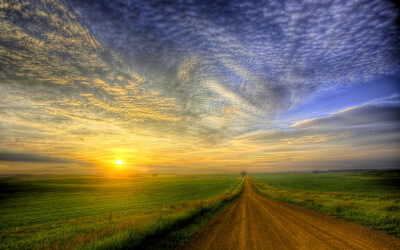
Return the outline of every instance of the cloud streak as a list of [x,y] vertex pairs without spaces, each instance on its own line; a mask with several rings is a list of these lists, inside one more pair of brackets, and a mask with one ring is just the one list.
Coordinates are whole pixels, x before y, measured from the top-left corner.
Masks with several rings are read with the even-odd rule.
[[380,127],[383,125],[391,125],[395,127],[400,125],[400,110],[399,106],[384,106],[378,105],[368,104],[362,106],[349,108],[333,114],[329,116],[325,117],[306,120],[298,122],[292,125],[293,128],[307,129],[310,128],[322,129],[327,128],[351,128],[366,127],[375,128]]
[[69,159],[61,158],[48,157],[46,156],[32,154],[22,153],[0,153],[0,161],[13,162],[24,162],[45,163],[69,163],[74,162]]

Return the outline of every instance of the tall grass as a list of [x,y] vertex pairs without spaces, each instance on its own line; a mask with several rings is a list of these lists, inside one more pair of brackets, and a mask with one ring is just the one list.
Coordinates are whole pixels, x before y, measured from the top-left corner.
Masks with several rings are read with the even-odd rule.
[[205,200],[189,203],[187,207],[183,207],[169,212],[156,215],[146,223],[142,223],[139,227],[132,227],[127,231],[120,234],[115,234],[111,237],[103,240],[99,240],[85,246],[85,248],[95,248],[108,249],[112,248],[157,249],[172,249],[185,240],[187,240],[209,219],[232,201],[239,196],[242,191],[243,185],[243,179],[229,190],[220,196]]
[[[385,188],[380,185],[378,193],[375,189],[372,183],[368,188],[367,184],[361,192],[356,192],[350,188],[346,191],[342,191],[340,183],[344,178],[343,176],[334,180],[338,183],[337,187],[341,192],[325,192],[313,191],[318,189],[318,185],[313,186],[308,183],[302,187],[299,184],[308,176],[301,176],[300,181],[296,183],[290,188],[280,188],[267,184],[269,178],[262,179],[262,177],[258,177],[257,180],[251,178],[251,183],[255,186],[260,193],[270,198],[303,206],[311,209],[323,211],[335,217],[365,225],[400,237],[400,193],[393,193],[394,186],[387,186],[389,192],[385,193]],[[289,186],[288,182],[283,175],[282,185]],[[335,186],[330,184],[330,190],[335,190]],[[278,178],[275,178],[273,183],[278,183]],[[304,190],[293,190],[294,185],[295,187]],[[355,181],[355,189],[358,190],[357,183]],[[372,178],[370,183],[377,181]],[[393,185],[398,185],[397,183],[389,182]],[[308,178],[315,178],[311,174]],[[296,177],[290,176],[291,180]],[[343,182],[347,182],[346,178]]]

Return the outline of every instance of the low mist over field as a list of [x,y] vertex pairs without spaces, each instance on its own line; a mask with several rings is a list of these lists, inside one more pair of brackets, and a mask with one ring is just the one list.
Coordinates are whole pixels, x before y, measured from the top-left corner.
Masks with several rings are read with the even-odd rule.
[[170,173],[187,174],[259,172],[350,169],[383,169],[398,168],[400,161],[400,83],[399,14],[395,1],[265,1],[113,1],[41,0],[29,1],[7,0],[0,3],[0,174],[133,174]]

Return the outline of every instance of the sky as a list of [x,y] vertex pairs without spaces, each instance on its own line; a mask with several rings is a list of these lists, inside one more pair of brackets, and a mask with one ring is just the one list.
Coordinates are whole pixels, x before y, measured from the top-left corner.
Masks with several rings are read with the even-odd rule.
[[[0,174],[93,174],[160,173],[214,173],[265,172],[354,169],[391,169],[400,167],[400,25],[399,8],[395,2],[380,0],[233,1],[179,0],[172,1],[98,0],[32,0],[28,1],[2,0],[0,4]],[[115,165],[116,160],[122,160],[125,164]]]

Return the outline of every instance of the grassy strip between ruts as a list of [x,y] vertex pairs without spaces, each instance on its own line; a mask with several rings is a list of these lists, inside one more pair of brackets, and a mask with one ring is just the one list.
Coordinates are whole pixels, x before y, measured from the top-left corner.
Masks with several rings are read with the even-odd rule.
[[113,235],[113,236],[84,245],[84,249],[135,249],[172,249],[179,245],[183,245],[215,215],[221,211],[241,194],[243,189],[243,177],[238,184],[220,196],[205,200],[194,202],[190,207],[180,211],[176,211],[166,214],[161,214],[151,218],[147,222],[132,228],[125,232]]
[[357,194],[342,192],[326,192],[306,191],[282,189],[251,179],[250,180],[253,186],[263,195],[269,198],[299,205],[315,210],[323,211],[335,217],[365,225],[374,229],[386,231],[388,233],[400,237],[400,194]]

